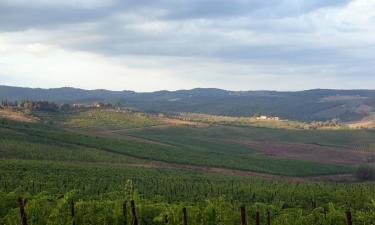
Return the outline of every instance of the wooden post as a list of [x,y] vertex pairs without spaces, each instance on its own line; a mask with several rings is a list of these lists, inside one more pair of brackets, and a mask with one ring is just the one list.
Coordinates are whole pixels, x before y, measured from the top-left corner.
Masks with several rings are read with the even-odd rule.
[[260,225],[260,218],[259,211],[256,211],[256,217],[255,215],[256,218],[255,219],[256,225]]
[[138,222],[136,213],[136,209],[134,200],[131,200],[131,205],[132,219],[132,223],[130,224],[134,225],[138,225]]
[[346,214],[347,221],[347,225],[353,225],[352,219],[352,215],[350,211],[347,211]]
[[240,208],[241,218],[241,225],[247,225],[246,214],[245,204],[244,206],[243,204]]
[[271,214],[269,210],[267,212],[267,224],[270,225],[271,225]]
[[188,225],[187,218],[187,210],[184,206],[183,211],[183,225]]
[[126,200],[123,204],[123,208],[122,206],[123,210],[123,225],[127,225],[127,204]]
[[20,209],[20,218],[21,216],[22,225],[28,225],[27,216],[25,210],[26,200],[24,200],[24,199],[20,197],[19,199],[18,197],[18,202]]
[[74,201],[72,198],[71,205],[71,213],[72,221],[72,225],[75,225],[76,224],[75,221],[76,220],[75,215],[75,206]]

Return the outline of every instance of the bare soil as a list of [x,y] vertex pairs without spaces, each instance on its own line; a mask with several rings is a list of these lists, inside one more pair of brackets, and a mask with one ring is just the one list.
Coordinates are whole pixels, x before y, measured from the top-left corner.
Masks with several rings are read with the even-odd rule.
[[249,147],[258,151],[258,153],[269,156],[280,158],[294,159],[312,161],[322,162],[327,163],[333,163],[351,165],[357,165],[362,162],[366,162],[367,160],[375,157],[374,153],[355,150],[351,149],[343,148],[339,149],[339,148],[330,147],[312,144],[281,143],[271,142],[240,141],[242,142],[236,142]]
[[372,113],[372,114],[358,121],[354,121],[346,124],[351,128],[355,128],[357,129],[364,128],[375,128],[375,113]]
[[12,120],[23,122],[36,122],[39,120],[36,118],[26,114],[23,112],[19,111],[15,111],[8,109],[0,109],[0,117],[6,118]]

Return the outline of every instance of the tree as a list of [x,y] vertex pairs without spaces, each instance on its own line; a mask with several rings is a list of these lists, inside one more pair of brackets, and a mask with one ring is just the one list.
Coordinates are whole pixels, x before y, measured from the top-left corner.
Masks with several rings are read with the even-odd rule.
[[356,175],[360,180],[375,180],[375,168],[372,166],[366,164],[362,164],[357,168]]
[[34,104],[31,100],[26,99],[22,101],[20,106],[23,108],[31,110],[32,109]]
[[35,107],[34,108],[39,111],[45,111],[54,112],[58,111],[58,107],[59,108],[55,103],[51,103],[47,101],[39,101],[35,103]]
[[66,104],[62,104],[60,107],[60,110],[65,111],[69,111],[71,107],[70,105],[65,103]]

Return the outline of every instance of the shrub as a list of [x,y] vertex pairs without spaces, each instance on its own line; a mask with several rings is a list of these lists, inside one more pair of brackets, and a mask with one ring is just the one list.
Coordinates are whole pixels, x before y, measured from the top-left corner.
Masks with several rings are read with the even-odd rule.
[[365,164],[361,165],[357,168],[356,175],[360,180],[375,180],[375,167],[368,165]]

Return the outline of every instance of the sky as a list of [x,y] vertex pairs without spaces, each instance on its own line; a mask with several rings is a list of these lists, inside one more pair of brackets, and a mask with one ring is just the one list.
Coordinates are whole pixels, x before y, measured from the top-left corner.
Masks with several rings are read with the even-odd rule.
[[0,0],[0,84],[5,85],[50,88],[70,86],[87,89],[101,89],[146,91],[188,89],[199,87],[212,87],[230,90],[301,90],[317,88],[352,89],[375,89],[375,0],[218,0],[32,0]]

